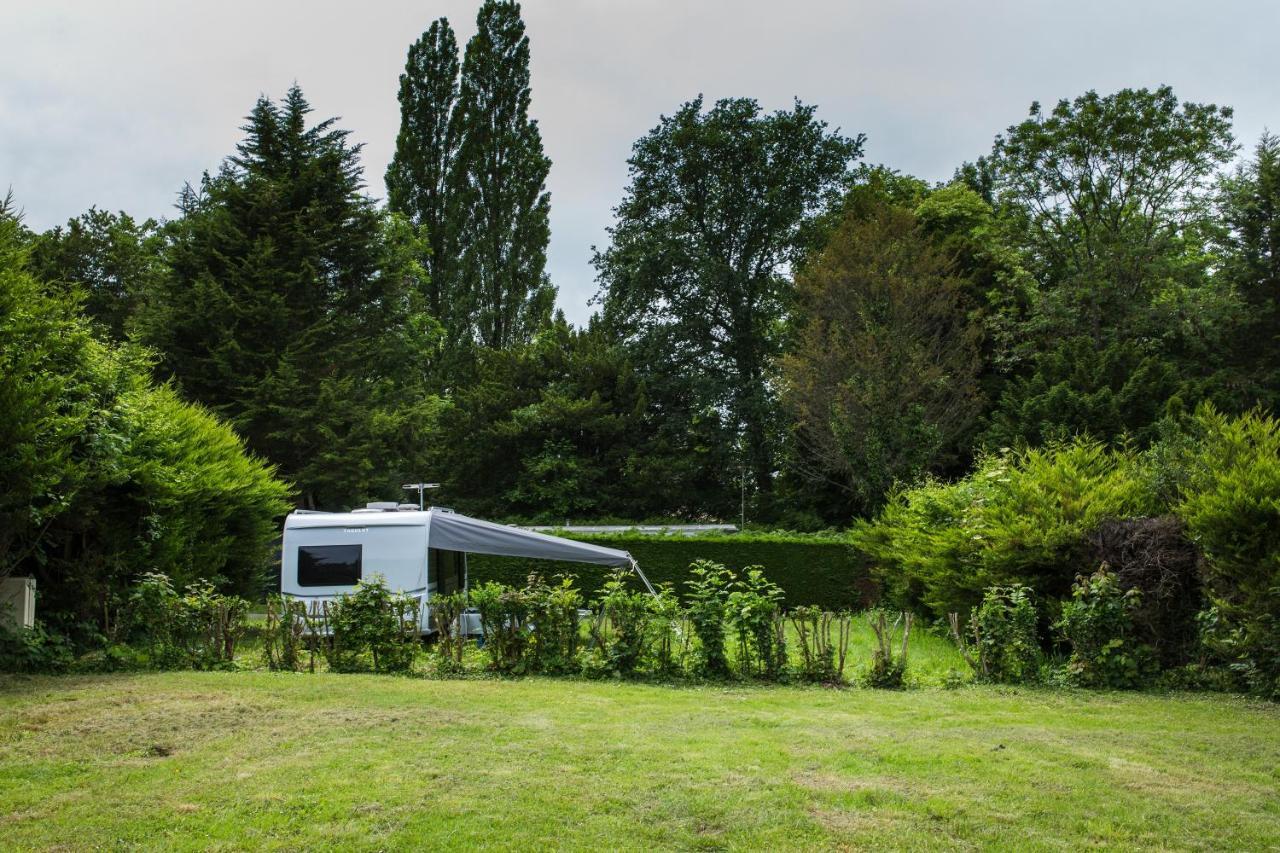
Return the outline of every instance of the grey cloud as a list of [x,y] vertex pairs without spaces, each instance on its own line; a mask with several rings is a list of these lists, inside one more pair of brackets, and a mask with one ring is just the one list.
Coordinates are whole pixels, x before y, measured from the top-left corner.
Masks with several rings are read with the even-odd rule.
[[[820,105],[820,116],[849,133],[868,133],[867,158],[934,180],[947,178],[957,164],[987,151],[994,134],[1022,117],[1032,99],[1050,102],[1085,91],[1170,83],[1182,98],[1232,104],[1240,142],[1250,146],[1266,124],[1280,125],[1280,92],[1268,78],[1280,25],[1280,6],[1270,2],[1163,2],[814,2],[623,0],[528,0],[523,4],[533,50],[534,111],[554,165],[549,184],[554,199],[549,269],[569,318],[584,321],[595,282],[588,262],[626,182],[625,160],[634,139],[689,97],[749,95],[770,109],[784,107],[795,97]],[[396,82],[407,46],[435,17],[448,16],[464,41],[473,30],[475,2],[225,2],[196,5],[161,2],[74,3],[58,0],[7,8],[5,48],[0,58],[0,185],[12,185],[32,227],[46,228],[95,205],[146,216],[169,216],[176,191],[232,151],[243,118],[260,92],[278,97],[296,78],[321,116],[338,115],[364,149],[369,191],[379,196],[397,125]]]

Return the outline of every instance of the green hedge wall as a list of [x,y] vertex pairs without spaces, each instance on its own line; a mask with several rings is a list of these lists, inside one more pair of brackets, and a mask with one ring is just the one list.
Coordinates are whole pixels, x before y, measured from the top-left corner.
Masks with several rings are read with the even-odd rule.
[[[684,593],[690,563],[698,559],[712,559],[737,571],[756,564],[764,567],[766,575],[785,590],[785,607],[816,604],[832,610],[865,607],[876,597],[864,557],[844,539],[832,536],[748,532],[736,534],[686,536],[678,535],[612,534],[574,535],[570,538],[630,552],[653,584],[671,582],[678,593]],[[576,575],[589,600],[612,571],[607,567],[583,564],[469,554],[468,559],[471,584],[494,580],[519,587],[533,570],[550,579],[559,573]]]

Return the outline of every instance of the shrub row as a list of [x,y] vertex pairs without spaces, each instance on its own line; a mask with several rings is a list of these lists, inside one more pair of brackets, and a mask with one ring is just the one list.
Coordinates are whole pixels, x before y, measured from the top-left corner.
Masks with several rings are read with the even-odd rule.
[[[1280,421],[1258,413],[1229,418],[1204,405],[1193,416],[1166,424],[1162,439],[1146,451],[1107,447],[1086,438],[984,458],[971,475],[955,483],[930,482],[895,494],[879,518],[856,524],[851,540],[870,556],[887,598],[901,608],[921,608],[936,618],[973,611],[965,631],[953,622],[953,632],[969,641],[976,672],[993,680],[1023,680],[1034,667],[1030,660],[1006,661],[983,653],[999,632],[1035,630],[1041,650],[1069,653],[1068,679],[1078,684],[1129,687],[1151,682],[1156,672],[1189,666],[1228,674],[1237,686],[1280,699]],[[1022,600],[1038,602],[1029,612]]]
[[[815,535],[745,531],[737,534],[663,535],[629,534],[588,535],[560,531],[556,534],[630,552],[654,585],[668,583],[685,597],[692,564],[705,559],[741,573],[751,566],[763,566],[771,579],[782,589],[786,607],[816,606],[833,611],[863,608],[875,600],[875,586],[869,575],[866,560],[847,538],[834,535]],[[519,587],[530,574],[553,575],[571,573],[577,574],[583,594],[589,599],[599,594],[610,577],[610,570],[603,567],[593,570],[578,564],[560,564],[541,560],[469,555],[468,566],[472,584],[493,581]]]

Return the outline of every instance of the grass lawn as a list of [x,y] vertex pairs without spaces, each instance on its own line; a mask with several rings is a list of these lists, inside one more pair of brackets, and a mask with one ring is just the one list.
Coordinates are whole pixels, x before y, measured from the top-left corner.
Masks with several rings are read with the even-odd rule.
[[1280,846],[1280,708],[1236,698],[974,688],[894,692],[785,687],[674,687],[545,679],[444,681],[388,677],[229,672],[0,679],[0,847],[289,848],[803,847],[1264,848]]

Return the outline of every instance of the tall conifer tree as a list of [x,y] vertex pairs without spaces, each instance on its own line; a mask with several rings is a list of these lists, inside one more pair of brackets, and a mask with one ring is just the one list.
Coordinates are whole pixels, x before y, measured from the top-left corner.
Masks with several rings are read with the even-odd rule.
[[384,217],[363,192],[358,153],[332,119],[307,127],[308,103],[295,85],[280,105],[261,97],[248,118],[244,140],[218,173],[183,194],[183,217],[173,224],[167,258],[171,271],[139,320],[144,338],[162,353],[161,367],[178,380],[184,393],[230,419],[252,449],[278,464],[285,475],[297,482],[304,505],[333,507],[388,493],[409,473],[416,420],[410,410],[427,400],[421,389],[421,364],[430,328],[417,309],[416,287],[422,269],[411,258],[421,250],[397,218]]

